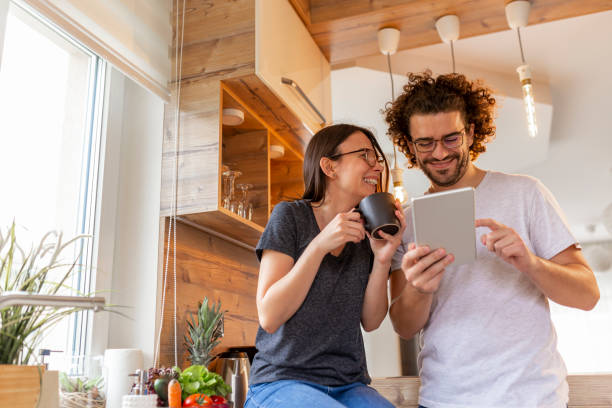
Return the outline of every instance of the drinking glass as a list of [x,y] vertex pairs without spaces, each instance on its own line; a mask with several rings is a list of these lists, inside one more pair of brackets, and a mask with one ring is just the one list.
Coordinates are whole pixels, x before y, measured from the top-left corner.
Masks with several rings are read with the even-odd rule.
[[238,170],[232,170],[228,168],[227,170],[223,171],[222,175],[223,177],[223,191],[222,206],[227,209],[231,211],[236,212],[235,188],[235,182],[236,178],[243,174]]
[[242,192],[242,196],[239,202],[238,207],[238,215],[246,219],[251,220],[252,218],[253,208],[252,203],[249,202],[248,191],[254,186],[251,184],[238,184],[236,187]]

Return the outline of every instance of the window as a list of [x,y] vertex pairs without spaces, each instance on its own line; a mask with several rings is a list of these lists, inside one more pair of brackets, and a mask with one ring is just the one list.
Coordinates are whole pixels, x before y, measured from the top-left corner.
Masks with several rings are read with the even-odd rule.
[[[95,219],[102,104],[106,64],[103,60],[64,34],[45,19],[23,6],[11,3],[7,17],[0,71],[0,181],[2,197],[0,201],[0,224],[4,229],[15,219],[19,241],[38,242],[44,233],[50,230],[62,231],[65,239],[80,234],[95,235]],[[40,348],[62,351],[64,357],[85,355],[87,351],[86,343],[89,312],[82,312],[65,319],[47,336]],[[85,293],[93,290],[91,265],[95,265],[93,239],[83,240],[74,246],[74,258],[80,253],[79,267],[71,286]],[[75,373],[80,367],[54,367]]]

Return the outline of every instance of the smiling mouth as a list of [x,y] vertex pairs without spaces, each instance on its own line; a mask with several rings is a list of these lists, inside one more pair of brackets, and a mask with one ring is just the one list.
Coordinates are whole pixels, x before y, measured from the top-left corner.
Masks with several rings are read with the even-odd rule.
[[455,160],[455,157],[440,161],[430,161],[426,163],[435,169],[440,169],[438,170],[450,168],[451,166]]
[[365,178],[363,179],[365,183],[371,185],[376,186],[378,184],[378,180],[374,178]]

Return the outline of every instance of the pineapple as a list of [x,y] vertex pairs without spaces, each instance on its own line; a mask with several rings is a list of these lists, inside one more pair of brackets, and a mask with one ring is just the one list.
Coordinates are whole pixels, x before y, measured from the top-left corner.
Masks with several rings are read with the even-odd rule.
[[220,301],[209,306],[207,296],[199,305],[197,316],[197,321],[194,317],[194,313],[190,312],[190,319],[187,320],[188,328],[188,336],[185,334],[185,344],[189,352],[189,359],[192,365],[202,365],[206,367],[213,360],[212,351],[220,342],[219,338],[223,336],[223,319],[225,311],[220,311],[221,305]]

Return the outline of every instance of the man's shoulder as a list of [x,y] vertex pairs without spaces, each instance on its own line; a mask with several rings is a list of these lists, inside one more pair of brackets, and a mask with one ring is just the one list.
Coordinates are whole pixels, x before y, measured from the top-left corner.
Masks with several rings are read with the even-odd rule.
[[513,174],[501,172],[493,171],[488,171],[487,176],[492,183],[502,184],[508,187],[514,186],[518,188],[534,188],[542,183],[536,178],[532,176],[523,174]]

